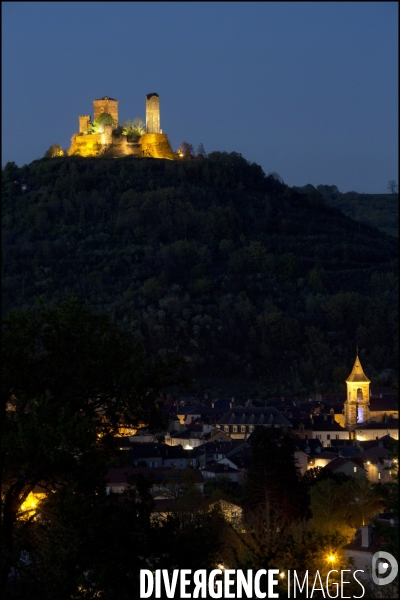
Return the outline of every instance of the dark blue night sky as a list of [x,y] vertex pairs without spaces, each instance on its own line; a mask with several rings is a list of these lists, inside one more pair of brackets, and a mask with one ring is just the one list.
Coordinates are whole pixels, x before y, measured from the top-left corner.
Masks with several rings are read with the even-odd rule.
[[184,139],[197,147],[201,141],[207,151],[234,151],[261,165],[266,173],[277,171],[288,185],[322,184],[335,185],[343,192],[352,190],[368,193],[385,192],[388,179],[397,179],[398,157],[398,4],[389,2],[168,3],[4,2],[2,6],[3,55],[3,164],[13,160],[20,166],[42,156],[53,142],[68,148],[72,134],[78,130],[78,114],[93,114],[92,100],[107,95],[119,100],[120,121],[145,116],[145,94],[156,91],[161,97],[161,128],[169,137],[175,151]]

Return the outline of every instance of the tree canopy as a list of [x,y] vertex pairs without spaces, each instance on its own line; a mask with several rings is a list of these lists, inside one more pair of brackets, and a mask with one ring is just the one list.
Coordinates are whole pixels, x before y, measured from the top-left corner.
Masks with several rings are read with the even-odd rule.
[[138,117],[136,117],[131,121],[126,121],[122,126],[122,134],[127,136],[128,142],[136,142],[144,134],[146,129],[144,121]]
[[260,525],[267,537],[274,536],[270,530],[276,531],[276,523],[279,523],[279,532],[297,520],[307,519],[310,515],[309,510],[309,501],[306,488],[302,481],[295,462],[293,442],[288,434],[282,434],[280,430],[273,427],[257,427],[251,436],[252,462],[248,473],[246,485],[246,495],[244,501],[246,520],[250,523],[254,514],[261,520],[258,527],[254,529],[256,534],[260,534]]
[[[174,369],[180,365],[173,361],[167,366],[146,364],[141,346],[129,332],[123,332],[105,316],[95,314],[72,298],[53,307],[40,305],[28,312],[12,311],[4,321],[2,334],[2,416],[1,423],[2,507],[2,566],[1,581],[4,586],[11,568],[21,567],[21,553],[27,541],[21,522],[26,512],[22,505],[38,484],[53,494],[55,500],[74,502],[77,494],[87,499],[104,489],[104,480],[108,461],[118,447],[117,435],[121,427],[137,427],[139,423],[150,424],[159,390],[175,376]],[[27,511],[28,523],[32,523],[34,515]]]
[[110,125],[114,126],[115,125],[115,121],[112,116],[108,113],[104,112],[104,113],[99,114],[93,122],[92,126],[91,127],[90,133],[103,133],[104,131],[104,126],[106,125]]
[[61,157],[65,154],[62,148],[59,144],[54,144],[49,147],[49,149],[45,152],[44,157],[46,158],[50,158]]

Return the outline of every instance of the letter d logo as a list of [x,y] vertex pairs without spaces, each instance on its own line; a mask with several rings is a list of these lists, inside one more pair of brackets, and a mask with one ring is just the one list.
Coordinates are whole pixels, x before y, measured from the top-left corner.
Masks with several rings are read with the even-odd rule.
[[[394,556],[387,552],[381,551],[377,551],[374,555],[372,559],[372,576],[374,583],[381,586],[386,585],[392,582],[396,577],[398,573],[398,565],[397,561]],[[391,572],[385,577],[378,577],[378,574],[382,575],[388,572],[389,566],[391,567]]]

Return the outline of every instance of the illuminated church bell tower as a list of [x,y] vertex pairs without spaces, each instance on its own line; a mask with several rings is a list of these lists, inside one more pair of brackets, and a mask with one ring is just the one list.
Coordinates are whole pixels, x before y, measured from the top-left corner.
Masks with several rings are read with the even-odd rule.
[[369,420],[370,412],[369,408],[370,386],[370,381],[364,373],[357,352],[357,356],[351,373],[346,381],[347,389],[347,397],[344,405],[345,427],[352,428],[359,424],[363,423]]

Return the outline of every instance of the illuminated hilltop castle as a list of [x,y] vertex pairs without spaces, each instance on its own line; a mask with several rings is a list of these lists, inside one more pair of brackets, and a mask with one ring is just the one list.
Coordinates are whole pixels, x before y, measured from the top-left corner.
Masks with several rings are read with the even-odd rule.
[[132,155],[173,160],[177,157],[173,152],[167,136],[160,128],[160,100],[158,94],[153,93],[146,96],[146,126],[145,133],[135,142],[129,142],[127,136],[122,134],[114,135],[113,131],[118,125],[118,101],[107,96],[93,101],[94,107],[94,122],[103,113],[110,115],[114,121],[113,125],[105,124],[101,132],[92,133],[92,123],[89,115],[79,116],[79,132],[74,134],[71,139],[71,145],[68,155],[93,156],[105,155],[115,157],[119,156]]

